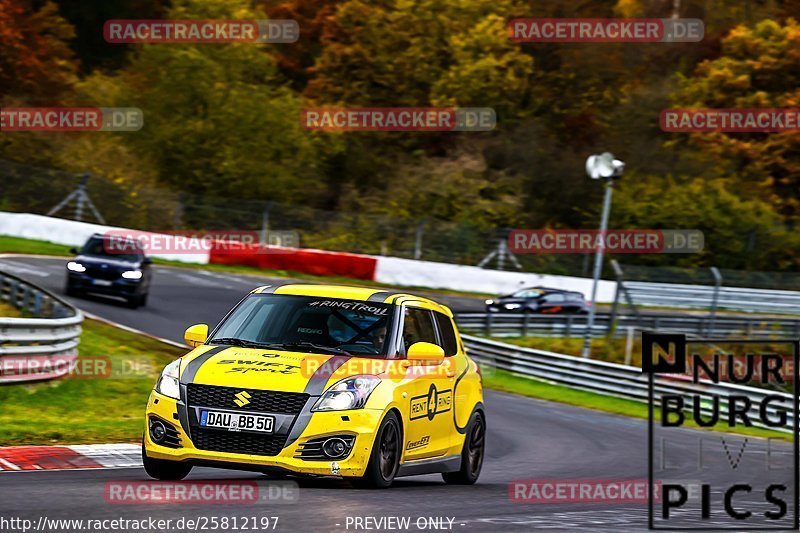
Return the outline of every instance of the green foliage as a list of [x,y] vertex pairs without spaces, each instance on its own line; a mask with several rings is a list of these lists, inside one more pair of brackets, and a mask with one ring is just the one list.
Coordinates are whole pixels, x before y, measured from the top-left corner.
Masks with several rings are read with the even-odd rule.
[[[23,164],[105,176],[114,186],[89,192],[113,223],[167,228],[177,217],[181,190],[196,204],[183,220],[195,228],[204,221],[217,227],[258,224],[251,208],[272,200],[289,205],[273,222],[301,230],[304,245],[376,253],[407,253],[417,225],[426,219],[427,257],[475,261],[486,254],[493,227],[595,228],[603,189],[585,177],[583,163],[588,154],[610,150],[627,163],[627,174],[616,190],[611,224],[618,227],[698,228],[706,233],[706,252],[689,256],[663,255],[625,258],[628,263],[687,266],[719,265],[764,270],[796,270],[800,256],[796,227],[800,220],[800,134],[665,134],[658,126],[659,111],[668,107],[800,107],[800,24],[786,16],[797,12],[798,1],[628,0],[571,2],[531,2],[520,0],[140,0],[112,0],[99,6],[0,0],[0,32],[6,45],[0,52],[0,84],[7,103],[140,107],[146,124],[139,133],[12,134],[0,136],[0,156]],[[98,18],[121,18],[136,10],[173,19],[298,19],[302,39],[293,45],[212,44],[157,44],[96,48],[98,35],[86,31]],[[703,43],[614,44],[610,43],[518,44],[508,40],[506,21],[519,17],[669,17],[674,14],[705,20],[706,34]],[[433,106],[492,107],[497,111],[498,127],[490,133],[328,133],[305,131],[300,124],[301,109],[314,106]],[[25,205],[19,200],[41,185],[16,178],[5,177],[17,190],[0,197],[0,207],[41,211],[52,199],[42,194]],[[582,258],[543,256],[523,259],[528,268],[570,272]],[[49,193],[71,188],[73,177],[63,173]],[[315,208],[339,211],[321,218]],[[75,23],[76,35],[60,15]]]
[[[797,251],[800,247],[800,238],[797,233],[786,229],[770,204],[757,198],[743,198],[735,193],[736,181],[731,179],[683,178],[644,176],[630,176],[616,194],[610,225],[619,228],[695,229],[703,231],[705,246],[702,253],[677,255],[667,258],[655,256],[646,257],[642,261],[651,264],[669,264],[677,266],[701,266],[711,264],[719,257],[726,257],[724,267],[734,269],[758,269],[787,270],[797,267]],[[652,186],[653,182],[658,182],[658,189]]]
[[[753,27],[737,26],[722,41],[722,53],[719,58],[702,62],[691,76],[682,76],[680,89],[672,96],[676,106],[707,108],[800,108],[800,23],[789,18],[784,25],[772,20],[764,20]],[[742,183],[742,192],[748,195],[756,194],[764,200],[775,204],[779,212],[796,223],[800,221],[800,164],[796,156],[800,151],[800,132],[780,133],[725,134],[721,133],[693,134],[688,137],[688,144],[713,163],[716,171],[710,169],[709,175],[731,176]]]

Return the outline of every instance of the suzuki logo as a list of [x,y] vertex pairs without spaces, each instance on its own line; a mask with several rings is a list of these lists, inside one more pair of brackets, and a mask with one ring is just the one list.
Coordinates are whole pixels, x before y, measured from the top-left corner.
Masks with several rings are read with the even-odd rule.
[[251,395],[245,391],[241,391],[235,395],[235,399],[234,402],[237,406],[242,407],[249,404],[250,402]]

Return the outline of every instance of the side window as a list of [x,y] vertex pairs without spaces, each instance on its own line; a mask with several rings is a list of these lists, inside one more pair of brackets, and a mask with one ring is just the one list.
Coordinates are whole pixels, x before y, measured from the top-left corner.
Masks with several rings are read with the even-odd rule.
[[457,354],[458,350],[458,345],[454,328],[451,319],[442,313],[434,312],[433,314],[437,324],[441,339],[440,344],[444,351],[446,356],[452,356]]
[[431,314],[428,310],[411,308],[406,307],[404,315],[403,336],[404,346],[406,350],[413,344],[417,342],[427,342],[435,344],[436,340]]
[[565,299],[564,295],[559,293],[553,293],[555,294],[551,294],[546,297],[546,302],[549,303],[562,303],[566,300]]

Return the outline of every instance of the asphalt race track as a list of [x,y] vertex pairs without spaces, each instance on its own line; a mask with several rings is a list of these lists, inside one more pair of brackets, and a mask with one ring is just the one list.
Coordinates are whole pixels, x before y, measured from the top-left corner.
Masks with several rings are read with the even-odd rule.
[[[36,523],[40,517],[57,518],[127,519],[268,516],[279,516],[276,531],[366,531],[351,524],[354,517],[411,517],[411,531],[418,531],[415,520],[420,517],[453,519],[451,531],[529,531],[537,528],[558,531],[599,531],[646,530],[647,506],[641,503],[519,503],[510,499],[509,484],[514,480],[647,480],[647,424],[643,421],[491,391],[486,394],[488,427],[487,454],[481,478],[475,487],[446,486],[438,475],[398,479],[392,489],[381,491],[356,490],[346,482],[334,480],[300,480],[296,503],[253,505],[123,505],[107,503],[103,495],[108,481],[148,481],[142,468],[102,470],[0,472],[0,516],[30,518]],[[185,327],[198,321],[213,324],[252,287],[270,282],[262,278],[156,266],[148,307],[136,311],[106,300],[69,299],[90,313],[169,339],[180,340]],[[669,478],[710,483],[716,487],[742,481],[785,484],[789,488],[784,500],[792,503],[792,468],[786,466],[788,443],[773,443],[769,452],[766,441],[750,438],[739,456],[745,438],[683,429],[672,429],[664,442],[656,438],[657,446],[665,446]],[[63,259],[1,258],[0,268],[32,281],[63,295]],[[680,526],[735,526],[723,511],[721,493],[711,491],[712,506],[710,519],[701,521],[696,510],[684,516]],[[265,475],[195,468],[188,480],[246,479],[269,483]],[[750,496],[737,496],[737,504],[759,514],[771,508],[755,490]],[[439,298],[454,306],[475,305],[475,301],[463,298]],[[704,451],[702,467],[698,475],[697,458],[700,440]],[[772,471],[764,466],[771,455]]]
[[[0,269],[29,281],[51,291],[85,311],[133,328],[167,339],[183,342],[183,332],[188,326],[198,323],[217,324],[232,307],[251,290],[258,286],[302,280],[295,280],[223,273],[201,269],[154,266],[153,277],[147,306],[137,309],[129,309],[122,299],[94,296],[76,298],[65,296],[64,289],[67,259],[31,257],[0,257]],[[484,311],[483,299],[435,294],[433,298],[449,306],[455,311]],[[425,291],[413,291],[424,296]]]

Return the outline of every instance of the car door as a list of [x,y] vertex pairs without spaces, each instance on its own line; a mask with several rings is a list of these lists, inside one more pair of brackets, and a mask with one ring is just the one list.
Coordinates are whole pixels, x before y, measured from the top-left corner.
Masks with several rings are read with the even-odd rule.
[[[413,377],[408,388],[410,396],[407,400],[408,424],[406,431],[404,460],[425,459],[444,455],[450,446],[453,401],[452,378],[446,365],[415,364],[408,369]],[[406,304],[403,308],[402,337],[404,352],[415,342],[439,343],[432,311],[412,304]]]
[[555,314],[564,312],[565,298],[564,294],[558,293],[547,294],[543,299],[543,302],[540,308],[540,313],[547,314]]

